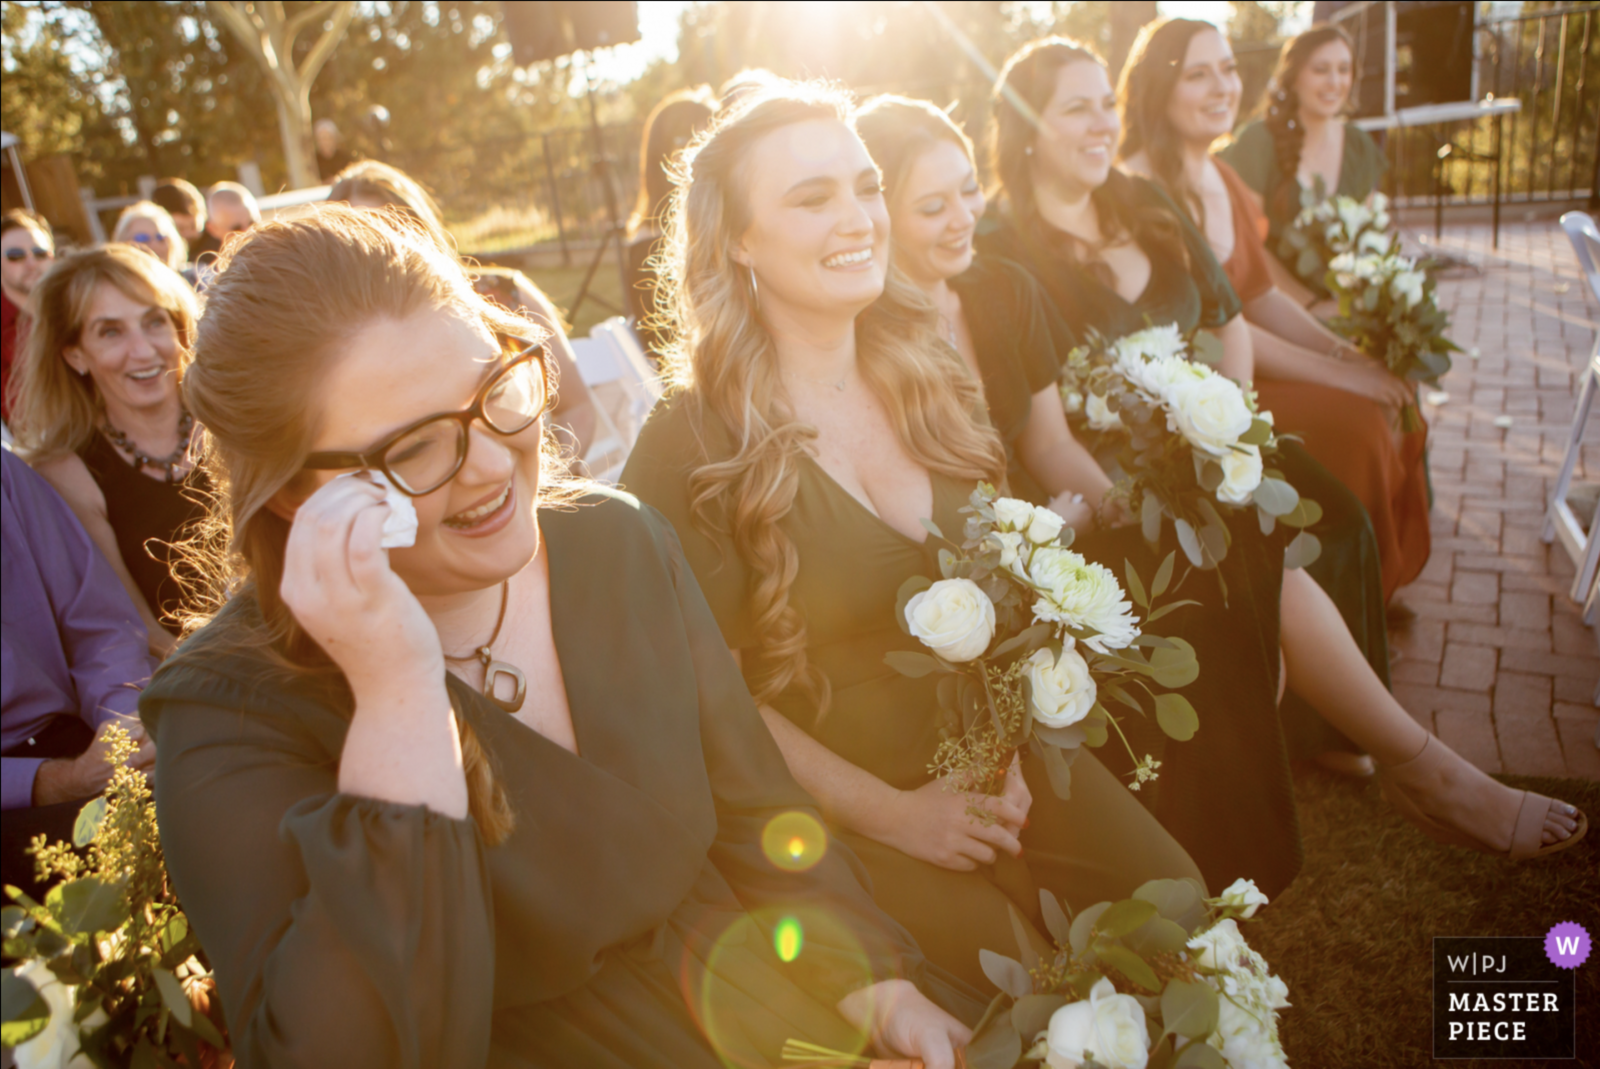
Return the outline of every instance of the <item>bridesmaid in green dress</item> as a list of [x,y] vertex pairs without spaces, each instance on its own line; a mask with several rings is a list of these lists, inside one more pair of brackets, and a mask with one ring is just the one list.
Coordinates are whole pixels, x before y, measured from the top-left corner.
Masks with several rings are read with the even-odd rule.
[[220,610],[167,661],[140,706],[157,746],[156,799],[169,873],[214,967],[239,1066],[776,1066],[790,1037],[856,1052],[869,1044],[949,1069],[969,1030],[921,989],[970,1021],[982,1008],[969,989],[936,976],[907,934],[873,904],[847,847],[831,841],[759,717],[669,525],[634,499],[563,480],[547,435],[549,348],[510,342],[542,332],[477,296],[460,264],[426,234],[375,213],[330,207],[309,218],[259,227],[223,261],[183,384],[189,405],[209,431],[209,466],[224,494],[213,517]]
[[[1121,122],[1106,68],[1090,50],[1063,39],[1049,38],[1028,44],[1008,61],[996,90],[996,169],[1005,190],[986,236],[980,226],[978,248],[1016,258],[1033,272],[1070,326],[1115,337],[1153,323],[1213,329],[1223,343],[1222,372],[1246,382],[1251,378],[1252,353],[1237,299],[1204,239],[1153,183],[1119,173],[1110,164]],[[1336,604],[1302,568],[1283,572],[1280,623],[1287,687],[1374,758],[1386,793],[1395,807],[1437,839],[1516,858],[1542,856],[1574,844],[1586,832],[1586,819],[1573,806],[1530,792],[1513,791],[1493,781],[1420,726],[1398,705],[1355,641]],[[1341,484],[1325,475],[1308,487],[1301,478],[1322,470],[1310,458],[1285,473],[1326,508]],[[1236,543],[1259,537],[1259,528],[1235,528]]]
[[[1281,236],[1301,210],[1303,193],[1320,187],[1327,196],[1341,195],[1365,202],[1376,190],[1389,161],[1369,134],[1345,121],[1356,71],[1351,39],[1340,26],[1319,23],[1285,44],[1258,116],[1241,129],[1233,142],[1218,153],[1260,197],[1269,221],[1267,247],[1279,257]],[[1300,280],[1289,265],[1277,259],[1275,283],[1311,297],[1326,297],[1326,288],[1317,280]]]
[[[936,316],[920,293],[888,266],[888,222],[876,168],[850,126],[850,102],[842,93],[781,82],[744,101],[690,148],[672,214],[672,263],[662,282],[677,308],[676,347],[665,362],[675,389],[644,426],[622,483],[673,521],[691,565],[793,772],[867,866],[878,903],[912,932],[930,960],[987,989],[977,952],[1015,947],[1008,905],[1037,921],[1040,885],[1083,905],[1124,896],[1150,878],[1201,875],[1182,849],[1090,753],[1076,759],[1071,802],[1057,800],[1031,760],[1012,770],[1002,796],[971,801],[929,774],[940,724],[933,678],[905,678],[884,664],[887,651],[916,648],[895,622],[896,591],[912,575],[937,575],[937,544],[921,526],[928,517],[953,534],[975,482],[1004,478],[1004,450],[984,418],[978,386],[936,334]],[[973,803],[988,809],[988,821],[970,816]]]

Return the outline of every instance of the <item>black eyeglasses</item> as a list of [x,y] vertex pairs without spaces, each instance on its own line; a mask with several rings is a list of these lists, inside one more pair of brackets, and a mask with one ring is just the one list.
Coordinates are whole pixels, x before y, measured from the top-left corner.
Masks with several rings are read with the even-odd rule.
[[15,247],[4,250],[4,259],[8,262],[22,262],[31,254],[34,259],[42,261],[49,261],[53,259],[53,252],[41,247],[35,246],[30,249]]
[[446,484],[458,473],[467,458],[470,424],[479,419],[492,431],[506,438],[528,429],[546,412],[551,400],[548,376],[549,348],[540,344],[528,346],[513,354],[480,391],[472,405],[465,411],[428,416],[394,433],[365,453],[321,452],[310,454],[303,466],[313,470],[357,469],[382,471],[398,489],[412,497],[426,496]]

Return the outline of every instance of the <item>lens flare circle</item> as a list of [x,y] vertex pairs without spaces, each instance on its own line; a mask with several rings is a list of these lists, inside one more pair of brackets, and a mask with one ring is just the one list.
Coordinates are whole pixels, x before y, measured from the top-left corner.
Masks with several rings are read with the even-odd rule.
[[811,815],[800,811],[790,811],[772,818],[763,830],[761,842],[764,854],[775,867],[785,872],[803,872],[815,866],[826,854],[828,846],[827,832],[821,822]]
[[777,924],[773,935],[774,947],[780,960],[787,964],[799,957],[804,945],[804,927],[796,917],[786,916]]

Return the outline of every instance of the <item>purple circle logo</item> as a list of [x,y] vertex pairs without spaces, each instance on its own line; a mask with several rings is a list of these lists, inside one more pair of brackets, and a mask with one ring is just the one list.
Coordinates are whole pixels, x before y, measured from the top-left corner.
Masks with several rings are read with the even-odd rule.
[[1555,925],[1548,933],[1545,940],[1545,952],[1550,962],[1560,968],[1574,969],[1583,964],[1589,957],[1592,942],[1588,932],[1579,924],[1572,922],[1562,922]]

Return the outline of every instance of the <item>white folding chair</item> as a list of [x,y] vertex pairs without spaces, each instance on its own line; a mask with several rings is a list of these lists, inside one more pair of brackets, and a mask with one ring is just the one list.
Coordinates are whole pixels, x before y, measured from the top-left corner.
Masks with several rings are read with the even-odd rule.
[[662,391],[662,385],[624,317],[615,317],[595,325],[588,336],[570,341],[579,372],[594,398],[598,427],[597,437],[583,458],[593,477],[600,481],[615,483],[645,420]]

